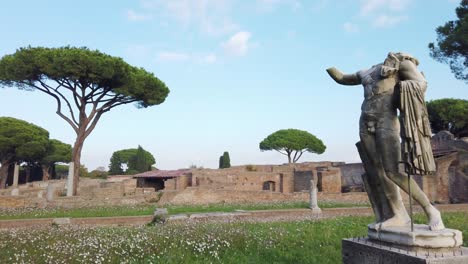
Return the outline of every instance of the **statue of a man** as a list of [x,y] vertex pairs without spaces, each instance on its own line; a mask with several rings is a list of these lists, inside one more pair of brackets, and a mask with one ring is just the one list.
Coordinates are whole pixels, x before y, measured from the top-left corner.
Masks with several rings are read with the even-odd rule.
[[[418,60],[410,55],[402,53],[389,53],[384,63],[375,65],[368,69],[359,71],[353,74],[344,74],[335,68],[326,69],[328,73],[338,84],[349,85],[357,85],[362,84],[364,88],[364,100],[361,108],[360,127],[360,141],[357,145],[366,173],[367,179],[363,179],[377,219],[376,228],[408,225],[409,218],[399,192],[398,186],[406,192],[411,188],[411,197],[421,205],[429,220],[428,226],[432,230],[439,230],[445,228],[438,210],[432,205],[427,197],[414,180],[408,181],[408,177],[399,172],[399,163],[404,163],[407,173],[425,175],[435,172],[435,166],[430,145],[430,130],[423,96],[426,89],[427,83],[423,75],[417,68]],[[400,122],[402,127],[402,140],[400,143]],[[399,109],[401,122],[398,121],[397,109]],[[403,161],[401,153],[401,143],[403,147]]]

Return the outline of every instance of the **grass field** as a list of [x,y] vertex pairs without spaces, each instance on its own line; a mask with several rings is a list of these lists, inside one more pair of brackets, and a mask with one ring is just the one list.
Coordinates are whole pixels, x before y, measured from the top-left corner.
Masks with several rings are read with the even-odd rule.
[[[356,217],[350,216],[318,221],[307,221],[260,223],[237,222],[233,223],[207,223],[187,222],[176,224],[136,227],[46,227],[42,228],[0,231],[0,263],[269,263],[341,263],[341,238],[366,236],[366,225],[372,221],[372,217]],[[462,230],[465,238],[468,234],[468,212],[444,213],[444,220],[448,227]],[[424,221],[424,217],[416,215],[417,222]]]
[[[56,208],[49,208],[41,209],[37,208],[15,209],[0,209],[0,220],[38,218],[51,218],[70,217],[74,218],[85,217],[101,217],[124,216],[131,216],[152,215],[156,207],[155,205],[139,205],[137,206],[119,206],[107,207],[85,208],[60,209]],[[195,206],[166,206],[170,214],[191,213],[216,212],[232,212],[236,210],[257,210],[280,209],[308,208],[308,203],[303,202],[279,202],[275,203],[266,203],[224,204],[197,205]],[[326,202],[318,204],[322,208],[350,207],[363,206],[370,206],[367,204],[345,203],[337,203]]]

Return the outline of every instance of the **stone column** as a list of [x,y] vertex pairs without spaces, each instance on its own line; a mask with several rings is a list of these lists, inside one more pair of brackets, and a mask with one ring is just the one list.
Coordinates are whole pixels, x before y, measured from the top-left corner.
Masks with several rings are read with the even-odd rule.
[[19,180],[19,164],[15,163],[14,167],[13,184],[13,188],[11,192],[11,195],[14,196],[18,196],[19,194],[18,182]]
[[69,197],[73,196],[73,185],[74,167],[74,162],[70,162],[69,165],[69,170],[67,180],[67,197]]
[[318,207],[317,198],[317,187],[313,179],[310,182],[310,203],[309,207],[312,211],[314,213],[321,213],[321,209]]
[[16,188],[18,187],[19,175],[19,164],[15,163],[14,169],[13,184],[12,186]]

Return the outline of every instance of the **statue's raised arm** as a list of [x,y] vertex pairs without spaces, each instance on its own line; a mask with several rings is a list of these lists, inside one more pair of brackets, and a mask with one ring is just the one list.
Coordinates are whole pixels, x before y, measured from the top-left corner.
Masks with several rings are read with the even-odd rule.
[[327,72],[331,77],[333,79],[338,83],[344,85],[357,85],[361,84],[361,82],[360,78],[357,73],[353,74],[344,74],[339,70],[334,67],[331,67],[326,70]]

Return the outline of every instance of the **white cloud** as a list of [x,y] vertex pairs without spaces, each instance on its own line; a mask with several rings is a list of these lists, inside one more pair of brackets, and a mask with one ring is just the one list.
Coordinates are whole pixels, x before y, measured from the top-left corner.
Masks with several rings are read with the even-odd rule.
[[290,7],[294,11],[298,10],[302,8],[302,3],[298,0],[257,0],[257,2],[261,10],[266,11],[271,11],[275,9],[281,5],[285,5]]
[[405,9],[412,0],[361,0],[361,15],[368,15],[374,12],[383,10],[402,11]]
[[193,63],[208,64],[212,64],[216,63],[217,59],[217,57],[214,53],[202,54],[189,54],[181,52],[166,51],[162,51],[157,54],[157,58],[159,61],[170,62],[188,62]]
[[217,59],[216,55],[212,54],[209,54],[203,57],[203,62],[208,64],[212,64],[216,62],[217,60]]
[[355,24],[350,22],[347,22],[343,24],[343,28],[346,32],[350,33],[354,33],[359,32],[359,28],[358,25]]
[[231,0],[144,0],[140,2],[143,9],[150,10],[162,19],[178,21],[183,27],[197,27],[206,33],[216,35],[230,33],[238,30],[237,24],[231,20],[230,16],[231,6]]
[[393,16],[385,15],[381,15],[377,17],[376,18],[373,22],[373,26],[379,28],[391,27],[396,25],[402,22],[403,21],[407,20],[407,16]]
[[163,52],[159,52],[157,56],[159,60],[163,61],[178,62],[182,62],[186,61],[190,59],[190,57],[188,54],[176,52],[164,51]]
[[135,11],[131,9],[127,10],[126,16],[129,21],[143,21],[150,20],[151,18],[151,16],[149,15],[138,13]]
[[230,39],[223,43],[222,42],[222,46],[227,54],[235,56],[242,56],[246,55],[250,46],[249,41],[251,37],[251,33],[246,31],[241,31],[228,38]]
[[[408,19],[409,18],[408,13],[409,5],[415,0],[360,0],[360,16],[370,23],[372,27],[377,28],[387,28],[392,27]],[[344,29],[349,32],[353,30],[351,23],[348,25],[344,24]]]

